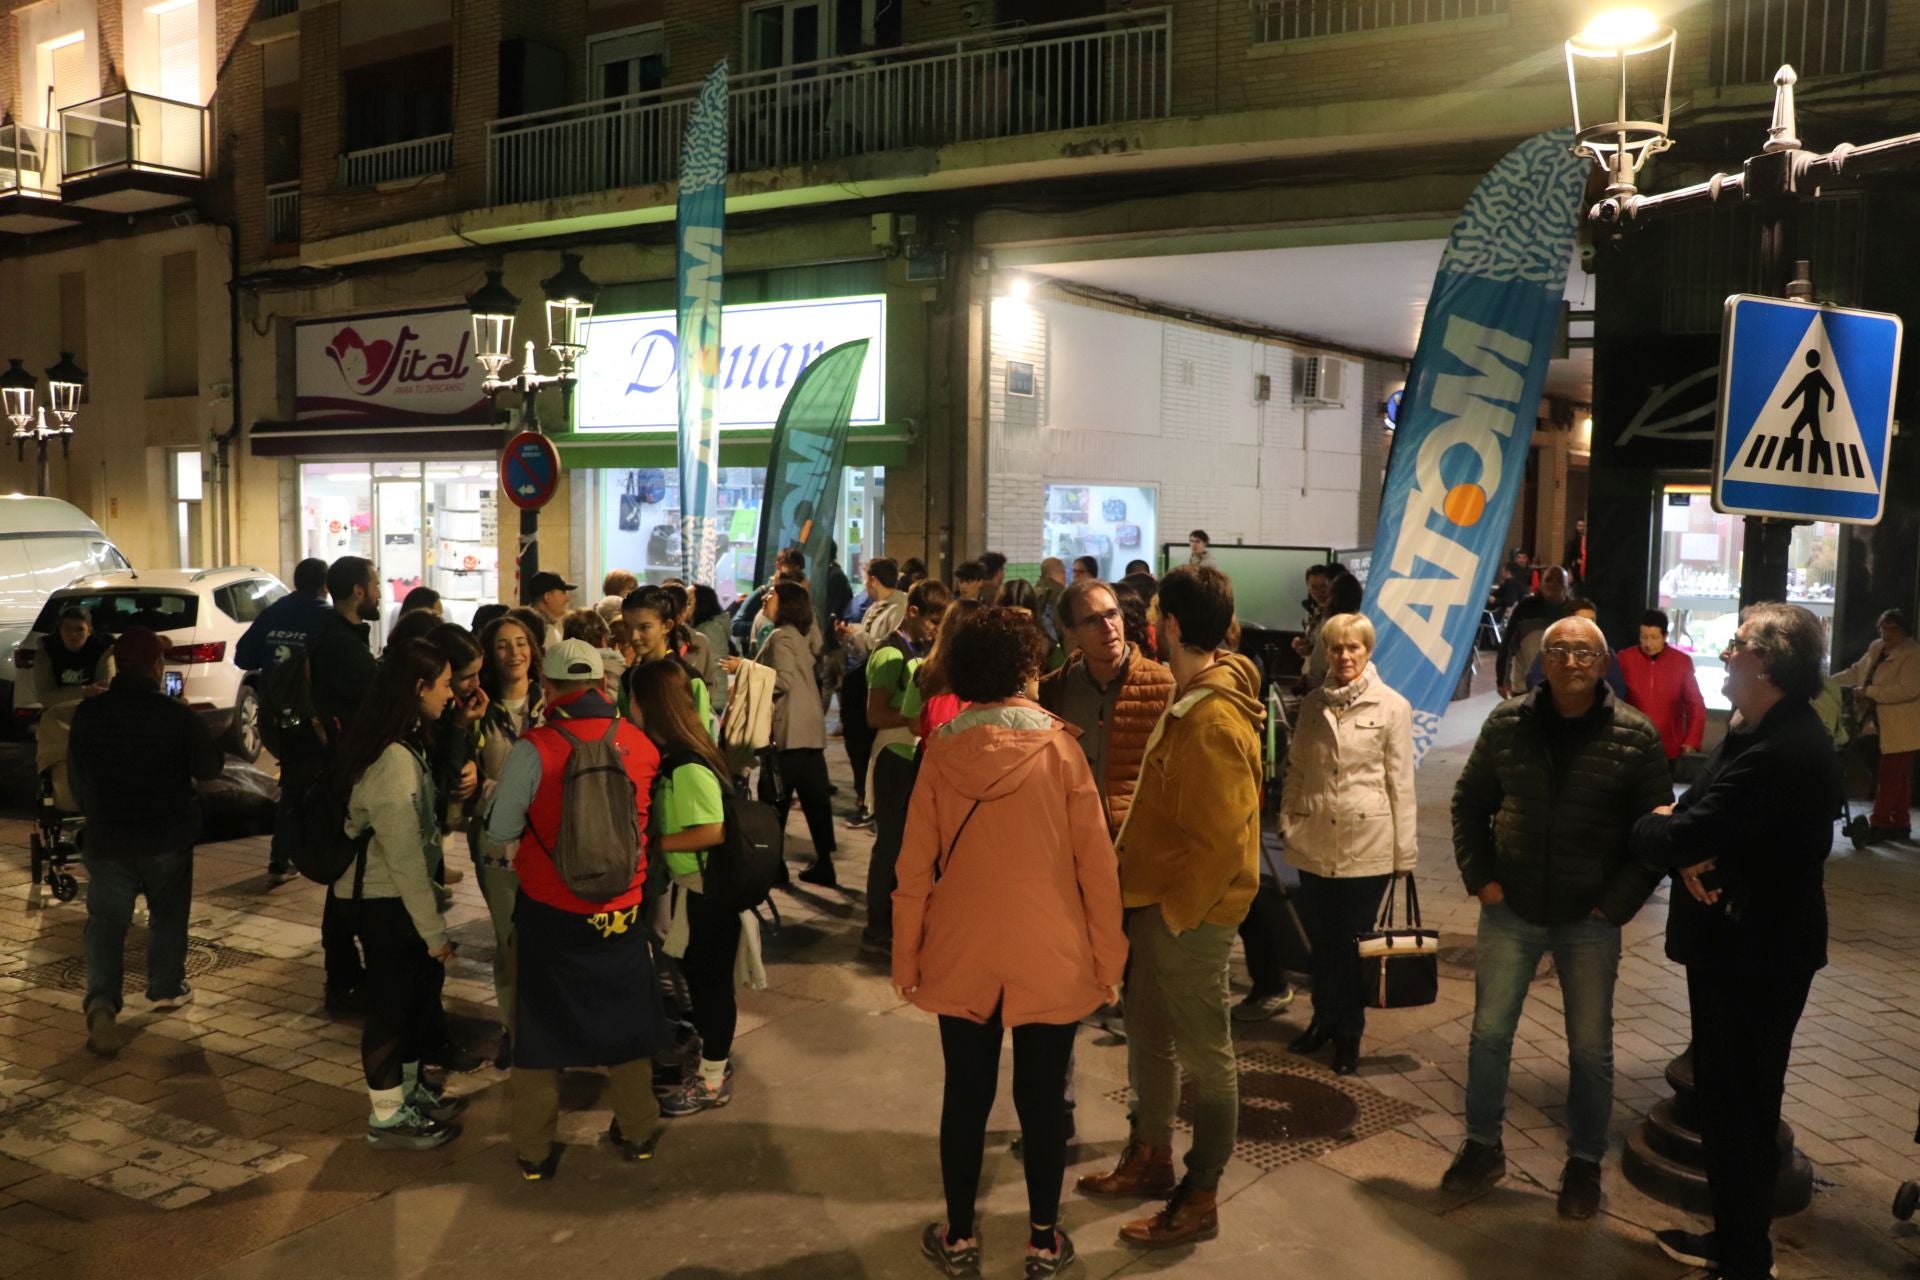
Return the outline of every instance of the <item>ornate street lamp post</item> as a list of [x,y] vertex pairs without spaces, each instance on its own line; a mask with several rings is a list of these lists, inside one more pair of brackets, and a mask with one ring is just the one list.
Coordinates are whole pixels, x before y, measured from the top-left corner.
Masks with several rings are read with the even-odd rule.
[[55,425],[48,424],[46,407],[37,405],[37,381],[18,358],[9,360],[9,368],[0,375],[0,406],[13,426],[17,453],[23,461],[27,441],[34,441],[37,453],[36,492],[45,497],[50,487],[49,442],[56,438],[60,440],[63,458],[68,455],[75,419],[88,375],[75,363],[72,353],[63,351],[60,361],[46,370]]

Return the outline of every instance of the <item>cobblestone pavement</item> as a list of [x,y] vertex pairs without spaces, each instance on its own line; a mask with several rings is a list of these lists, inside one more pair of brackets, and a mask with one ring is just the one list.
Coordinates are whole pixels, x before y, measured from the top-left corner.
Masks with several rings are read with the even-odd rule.
[[[489,1068],[452,1081],[473,1099],[461,1139],[433,1153],[375,1153],[365,1145],[357,1027],[323,1015],[316,886],[266,887],[264,839],[203,845],[197,857],[188,1007],[156,1015],[130,994],[127,1048],[106,1063],[86,1053],[80,1007],[81,904],[56,904],[28,887],[27,822],[0,818],[0,1278],[263,1276],[556,1274],[621,1258],[621,1271],[644,1276],[818,1278],[924,1274],[913,1243],[920,1223],[938,1216],[938,1049],[926,1016],[898,1005],[881,966],[857,954],[858,893],[781,894],[784,929],[768,946],[770,989],[743,995],[734,1106],[670,1126],[658,1160],[636,1173],[592,1147],[608,1118],[595,1073],[569,1077],[566,1166],[557,1188],[520,1184],[504,1142],[504,1078]],[[1565,1046],[1552,976],[1537,981],[1516,1043],[1507,1142],[1513,1172],[1498,1190],[1466,1203],[1439,1194],[1437,1181],[1461,1135],[1472,989],[1469,951],[1450,951],[1436,1006],[1373,1015],[1361,1077],[1345,1082],[1281,1049],[1307,1017],[1307,995],[1277,1021],[1242,1030],[1244,1140],[1226,1181],[1220,1241],[1144,1260],[1113,1243],[1113,1226],[1132,1213],[1067,1196],[1064,1221],[1080,1242],[1086,1274],[1324,1275],[1677,1277],[1686,1273],[1651,1250],[1647,1230],[1693,1220],[1638,1193],[1608,1160],[1606,1212],[1592,1224],[1561,1223],[1551,1207],[1564,1150]],[[1820,1178],[1813,1208],[1776,1225],[1783,1277],[1920,1276],[1920,1234],[1888,1213],[1896,1185],[1920,1173],[1914,1130],[1920,1075],[1920,846],[1891,846],[1857,854],[1842,842],[1829,868],[1833,961],[1816,981],[1791,1068],[1787,1113]],[[1617,999],[1615,1153],[1643,1112],[1666,1095],[1662,1069],[1689,1040],[1683,979],[1661,956],[1664,890],[1629,928]],[[1459,705],[1420,771],[1423,902],[1448,947],[1470,948],[1477,910],[1452,877],[1445,801],[1489,699]],[[479,1048],[492,1044],[491,931],[471,876],[454,888],[455,959],[446,989],[449,1008]],[[1095,1030],[1081,1037],[1078,1167],[1108,1162],[1124,1137],[1124,1045]],[[1018,1162],[1004,1148],[1015,1124],[1003,1087],[983,1190],[990,1276],[1016,1273],[1023,1206]],[[868,837],[843,832],[841,882],[860,885]]]

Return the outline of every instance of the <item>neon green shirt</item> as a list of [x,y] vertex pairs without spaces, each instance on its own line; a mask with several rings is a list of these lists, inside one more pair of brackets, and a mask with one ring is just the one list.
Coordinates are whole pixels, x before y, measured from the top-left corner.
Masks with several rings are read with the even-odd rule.
[[[708,765],[688,762],[673,770],[658,791],[658,802],[654,812],[659,836],[669,836],[704,825],[723,822],[725,813],[719,780]],[[701,853],[696,851],[665,853],[666,864],[671,876],[682,879],[701,873]]]
[[[888,645],[873,651],[868,660],[866,670],[869,690],[884,690],[888,695],[889,705],[907,719],[911,728],[918,716],[922,699],[913,679],[922,659],[909,656],[897,646]],[[885,748],[910,760],[914,754],[914,744],[895,742]]]

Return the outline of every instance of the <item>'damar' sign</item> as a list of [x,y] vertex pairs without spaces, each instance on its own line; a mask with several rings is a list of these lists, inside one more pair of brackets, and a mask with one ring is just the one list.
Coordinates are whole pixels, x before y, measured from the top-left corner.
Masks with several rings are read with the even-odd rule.
[[1537,135],[1508,154],[1476,189],[1451,234],[1428,305],[1394,440],[1363,610],[1377,629],[1373,661],[1381,677],[1412,704],[1416,755],[1430,743],[1467,661],[1518,493],[1553,345],[1585,181],[1585,161],[1570,153],[1571,129]]

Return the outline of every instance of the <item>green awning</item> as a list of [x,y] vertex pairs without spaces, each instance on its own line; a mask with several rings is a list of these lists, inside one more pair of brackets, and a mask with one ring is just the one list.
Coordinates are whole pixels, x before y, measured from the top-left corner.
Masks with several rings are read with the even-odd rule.
[[[673,468],[678,462],[675,436],[659,432],[556,432],[552,437],[565,467],[575,469],[650,468]],[[897,466],[907,462],[911,441],[906,431],[875,426],[863,434],[857,427],[847,442],[845,464],[850,467]],[[770,431],[729,433],[722,436],[719,464],[724,467],[764,467],[769,459],[771,435]]]

